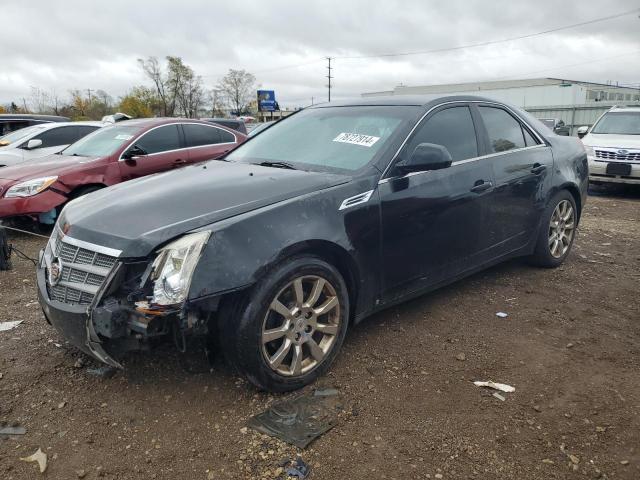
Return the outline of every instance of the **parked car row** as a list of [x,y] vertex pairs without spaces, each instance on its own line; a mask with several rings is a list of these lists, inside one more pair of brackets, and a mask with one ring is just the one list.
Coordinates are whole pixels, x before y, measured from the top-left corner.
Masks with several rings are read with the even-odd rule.
[[[102,362],[119,368],[127,351],[144,349],[162,339],[174,342],[179,350],[217,343],[231,363],[258,388],[282,392],[306,385],[325,372],[336,357],[349,327],[375,312],[511,258],[523,256],[541,267],[557,267],[568,257],[586,198],[588,176],[586,151],[578,138],[556,135],[527,113],[499,102],[477,97],[420,98],[396,96],[311,106],[272,125],[245,142],[243,135],[212,123],[172,119],[128,121],[98,130],[63,151],[57,162],[32,163],[29,175],[14,167],[2,168],[4,201],[30,212],[58,208],[83,189],[110,186],[65,204],[45,250],[40,255],[37,272],[39,300],[46,317],[71,343]],[[166,174],[136,177],[217,156],[221,161],[202,162]]]
[[246,136],[236,131],[202,120],[172,119],[127,120],[105,126],[98,122],[83,122],[41,125],[19,130],[0,139],[0,165],[0,183],[0,219],[23,217],[33,218],[44,224],[53,224],[65,204],[69,201],[99,189],[132,179],[219,157],[245,140]]
[[40,115],[24,114],[0,114],[0,136],[3,136],[11,132],[25,127],[44,124],[54,122],[67,122],[71,119],[61,116]]

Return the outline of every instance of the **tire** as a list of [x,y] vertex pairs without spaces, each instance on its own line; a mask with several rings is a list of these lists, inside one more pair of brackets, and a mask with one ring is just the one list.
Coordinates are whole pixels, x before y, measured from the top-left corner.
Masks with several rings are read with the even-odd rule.
[[[327,371],[337,355],[346,335],[350,312],[349,297],[345,281],[337,269],[318,257],[306,255],[288,259],[277,266],[242,297],[230,302],[228,308],[223,307],[220,319],[221,343],[228,362],[259,389],[274,392],[283,392],[295,390],[311,383]],[[325,312],[319,313],[320,307],[325,307]]]
[[10,259],[10,250],[6,231],[0,224],[0,271],[10,270],[12,266]]
[[560,190],[549,202],[541,218],[541,222],[534,252],[529,259],[533,265],[546,268],[555,268],[562,264],[567,257],[573,244],[577,225],[578,213],[575,201],[570,192],[566,190]]

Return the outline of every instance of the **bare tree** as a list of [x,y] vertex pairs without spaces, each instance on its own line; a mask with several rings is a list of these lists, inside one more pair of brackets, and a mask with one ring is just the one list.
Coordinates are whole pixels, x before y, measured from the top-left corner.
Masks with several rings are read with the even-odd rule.
[[172,116],[174,112],[173,110],[174,104],[170,106],[167,90],[167,77],[163,72],[158,60],[156,57],[151,56],[146,59],[138,59],[138,62],[146,75],[151,79],[155,86],[157,94],[159,98],[161,107],[161,116]]
[[255,93],[255,82],[256,80],[254,75],[243,70],[238,70],[230,69],[227,75],[222,78],[217,88],[222,92],[229,107],[235,114],[240,115],[246,112],[250,103],[254,99]]

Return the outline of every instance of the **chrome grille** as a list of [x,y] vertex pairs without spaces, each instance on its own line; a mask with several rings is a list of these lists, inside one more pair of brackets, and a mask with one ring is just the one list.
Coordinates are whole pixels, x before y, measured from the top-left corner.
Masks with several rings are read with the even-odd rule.
[[[91,303],[105,279],[117,262],[117,257],[90,249],[91,244],[81,243],[87,247],[75,245],[76,241],[72,241],[57,229],[52,236],[47,250],[49,263],[57,258],[62,266],[59,278],[55,285],[51,285],[47,276],[47,287],[50,298],[63,303],[77,305],[87,305]],[[102,249],[98,245],[95,249]]]
[[[626,162],[640,162],[640,151],[632,151],[621,149],[606,150],[602,149],[595,149],[596,157],[601,159],[617,161]],[[626,153],[618,153],[622,151]]]

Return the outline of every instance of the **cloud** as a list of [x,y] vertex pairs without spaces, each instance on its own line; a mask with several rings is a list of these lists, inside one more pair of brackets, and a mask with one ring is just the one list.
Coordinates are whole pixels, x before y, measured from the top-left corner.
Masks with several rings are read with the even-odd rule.
[[[414,85],[539,76],[548,76],[597,81],[640,82],[640,53],[623,58],[611,58],[640,49],[638,35],[640,20],[637,14],[532,38],[456,51],[400,57],[365,59],[342,59],[338,57],[439,49],[523,35],[637,8],[635,0],[609,0],[606,11],[584,8],[584,1],[459,1],[357,0],[295,1],[291,0],[216,2],[198,0],[178,2],[112,0],[105,2],[32,0],[28,1],[8,0],[3,1],[0,34],[3,55],[0,73],[0,103],[28,98],[31,85],[65,94],[70,89],[102,89],[117,97],[135,85],[148,83],[135,61],[138,57],[180,55],[212,88],[229,68],[244,68],[254,73],[262,87],[275,89],[281,105],[292,107],[326,99],[326,55],[334,56],[334,98],[356,96],[365,91],[389,90],[399,83]],[[307,64],[293,69],[280,67]]]

